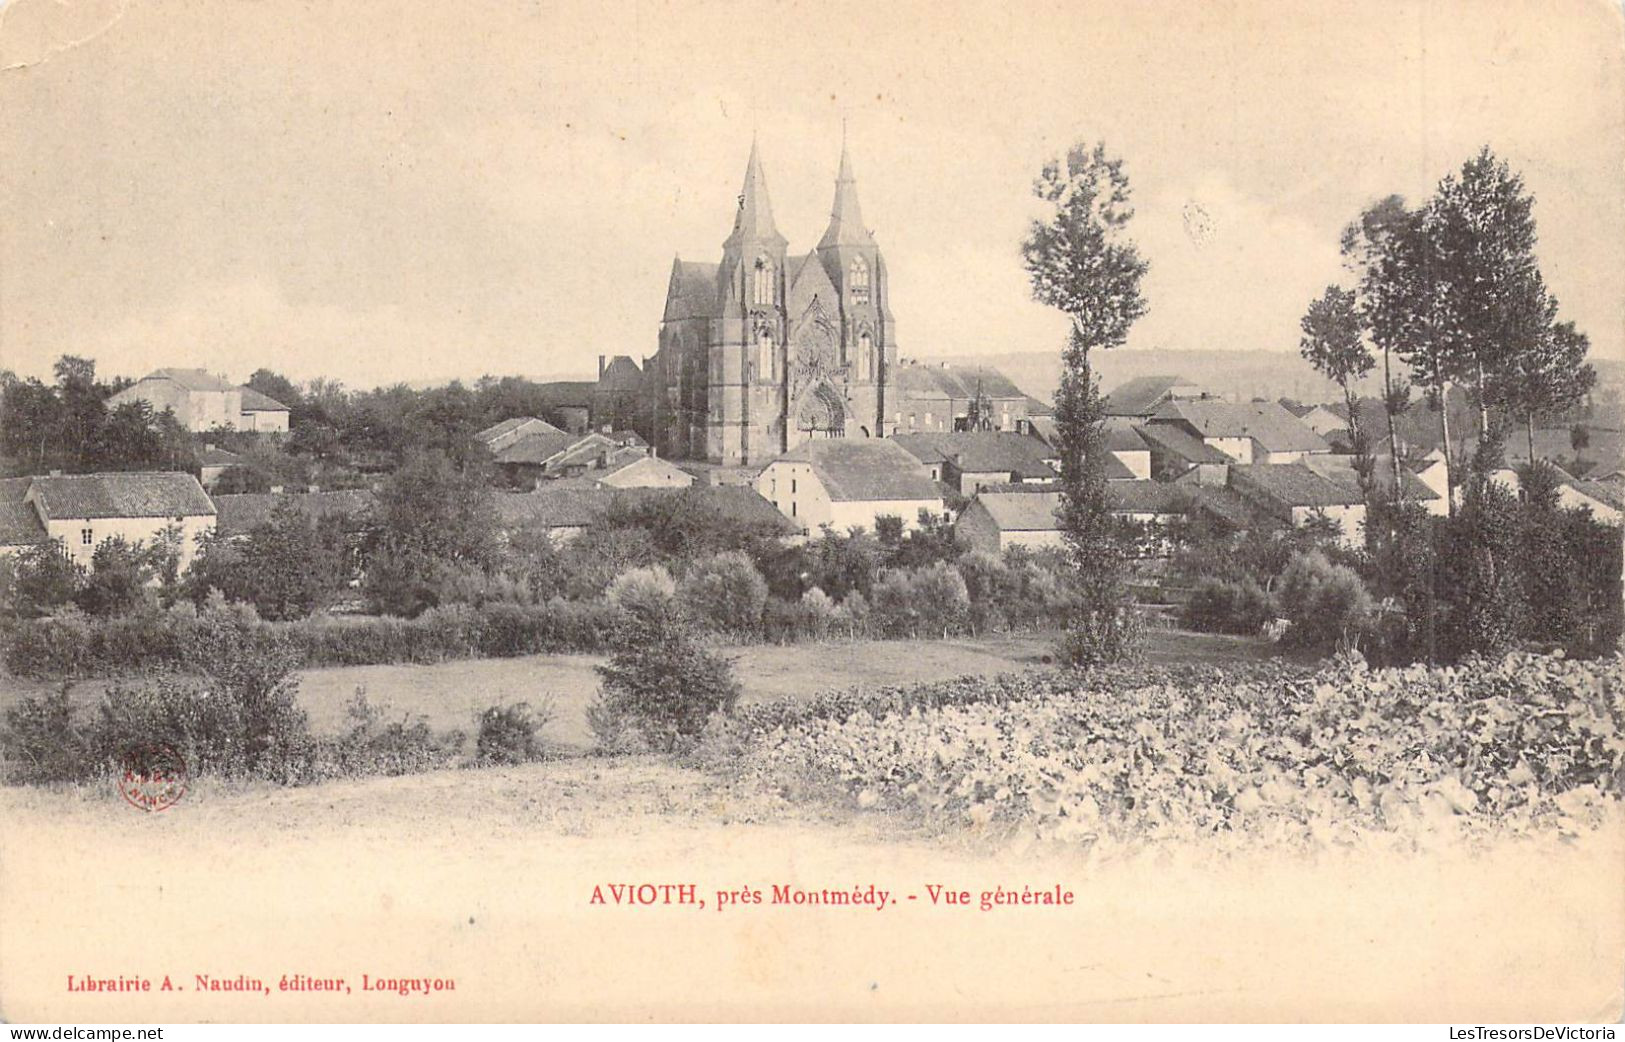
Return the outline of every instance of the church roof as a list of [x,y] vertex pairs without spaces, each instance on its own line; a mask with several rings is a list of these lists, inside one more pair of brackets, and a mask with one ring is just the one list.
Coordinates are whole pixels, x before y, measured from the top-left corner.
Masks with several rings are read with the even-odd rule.
[[842,149],[830,222],[818,245],[819,249],[843,246],[873,247],[876,243],[863,221],[847,147],[843,139]]
[[769,197],[756,142],[753,140],[746,172],[738,202],[733,229],[724,245],[725,249],[749,242],[764,242],[775,243],[781,247],[788,242],[778,231],[774,222]]
[[717,285],[719,264],[713,263],[689,262],[674,260],[663,321],[668,321],[691,318],[712,318],[718,314],[718,298]]
[[839,295],[815,252],[800,257],[790,256],[786,258],[787,271],[791,273],[788,283],[787,310],[792,322],[798,320],[815,297],[821,298],[832,314],[839,306]]
[[913,363],[889,368],[898,390],[905,397],[936,397],[969,400],[975,396],[979,386],[982,393],[990,399],[1008,399],[1025,400],[1027,396],[999,371],[988,367]]
[[609,391],[636,391],[641,387],[643,379],[642,371],[637,362],[627,355],[616,355],[607,364],[598,381],[599,389]]

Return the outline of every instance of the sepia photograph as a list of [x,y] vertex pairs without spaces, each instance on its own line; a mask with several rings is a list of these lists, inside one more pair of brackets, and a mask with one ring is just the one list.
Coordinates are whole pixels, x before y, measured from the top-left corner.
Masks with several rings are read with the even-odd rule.
[[0,0],[0,1021],[13,1024],[937,1023],[1595,1025],[1567,1038],[1611,1038],[1625,1011],[1625,8],[1616,0],[809,3],[778,0]]

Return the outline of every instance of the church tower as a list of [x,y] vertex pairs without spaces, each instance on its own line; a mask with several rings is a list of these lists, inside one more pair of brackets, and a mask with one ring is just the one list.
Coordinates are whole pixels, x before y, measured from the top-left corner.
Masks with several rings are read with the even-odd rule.
[[777,455],[783,416],[782,390],[784,373],[786,256],[787,242],[775,225],[757,146],[753,141],[732,231],[723,244],[723,258],[717,273],[720,308],[712,331],[709,362],[708,413],[703,441],[708,459],[726,464],[741,465],[763,463]]
[[841,323],[840,347],[853,397],[873,406],[863,410],[862,422],[881,437],[896,426],[886,420],[886,381],[896,357],[894,320],[889,307],[885,263],[875,239],[863,220],[849,153],[843,134],[843,139],[830,222],[818,244],[816,254],[839,295]]

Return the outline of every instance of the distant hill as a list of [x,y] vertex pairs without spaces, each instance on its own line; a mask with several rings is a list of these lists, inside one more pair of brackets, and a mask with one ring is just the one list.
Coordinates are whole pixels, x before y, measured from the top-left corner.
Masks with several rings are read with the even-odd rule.
[[[1097,352],[1091,359],[1106,393],[1127,380],[1142,376],[1163,375],[1183,377],[1231,400],[1274,399],[1285,397],[1304,402],[1341,401],[1341,392],[1294,352],[1205,350],[1120,349]],[[963,355],[933,359],[961,364],[982,364],[1000,370],[1027,393],[1051,402],[1060,378],[1061,362],[1058,350]],[[1625,361],[1591,358],[1599,374],[1599,393],[1625,385]],[[1361,395],[1381,395],[1380,367],[1358,386]],[[1408,375],[1403,365],[1396,365],[1395,378]]]

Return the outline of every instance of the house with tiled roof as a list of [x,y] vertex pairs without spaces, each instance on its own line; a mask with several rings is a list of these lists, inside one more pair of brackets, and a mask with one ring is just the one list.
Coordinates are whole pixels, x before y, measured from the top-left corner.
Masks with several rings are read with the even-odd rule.
[[[1443,476],[1443,461],[1420,460],[1409,463],[1401,460],[1400,467],[1402,497],[1405,502],[1420,504],[1430,515],[1443,516],[1449,512],[1444,489],[1439,483]],[[1306,456],[1304,464],[1320,475],[1334,481],[1359,494],[1360,484],[1353,456],[1341,454]],[[1384,454],[1373,457],[1372,477],[1376,489],[1383,498],[1391,500],[1395,484],[1393,459]]]
[[802,530],[811,533],[826,525],[838,531],[854,527],[874,530],[878,517],[899,517],[906,528],[915,527],[921,511],[940,518],[944,511],[943,489],[931,478],[928,467],[893,439],[836,439],[808,440],[766,465],[756,477],[756,491]]
[[685,488],[694,484],[694,477],[671,462],[650,456],[638,449],[622,449],[618,455],[610,458],[601,475],[594,478],[596,484],[610,488]]
[[241,394],[240,416],[238,430],[263,433],[288,433],[290,426],[291,410],[288,406],[246,385],[240,388]]
[[7,479],[0,485],[0,551],[56,539],[74,561],[88,567],[96,547],[107,539],[117,537],[150,545],[171,532],[178,536],[183,569],[195,555],[198,537],[215,530],[216,508],[196,478],[183,472],[120,472]]
[[474,436],[493,455],[505,449],[527,435],[534,434],[560,434],[564,433],[560,428],[538,417],[510,417],[477,432]]
[[962,495],[969,496],[986,486],[1011,483],[1051,484],[1057,479],[1057,471],[1048,461],[1054,451],[1039,440],[1013,431],[976,431],[972,432],[899,434],[892,439],[927,467],[931,477],[955,487]]
[[925,363],[906,358],[893,370],[892,429],[900,433],[923,432],[953,432],[971,429],[974,410],[984,429],[1013,432],[1020,430],[1032,415],[1035,404],[1047,416],[1054,411],[1032,398],[996,369],[984,366],[964,366],[945,362]]
[[546,483],[534,492],[496,493],[494,500],[500,526],[507,536],[521,529],[541,530],[557,541],[571,540],[602,520],[615,504],[642,504],[667,502],[712,511],[729,519],[750,523],[781,537],[789,537],[799,530],[751,488],[739,486],[646,487],[618,488],[580,483],[575,479]]
[[246,536],[255,528],[269,521],[278,507],[294,509],[312,520],[342,518],[347,527],[361,530],[372,524],[377,515],[377,497],[372,491],[364,489],[304,492],[227,494],[213,497],[217,512],[217,531],[222,537],[235,539]]
[[1189,433],[1178,424],[1136,423],[1135,432],[1147,446],[1150,463],[1150,477],[1162,481],[1173,481],[1221,487],[1227,483],[1227,467],[1236,460]]
[[1557,492],[1559,506],[1568,509],[1587,509],[1597,521],[1618,527],[1625,516],[1625,487],[1617,483],[1576,479],[1559,485]]
[[1238,464],[1229,466],[1229,488],[1260,512],[1283,523],[1298,527],[1324,515],[1337,525],[1340,538],[1348,546],[1358,545],[1363,539],[1365,507],[1358,489],[1321,475],[1303,463],[1271,464]]
[[206,490],[212,490],[227,471],[243,465],[244,459],[241,455],[218,447],[212,443],[207,443],[197,457],[200,470],[200,481]]
[[[1152,477],[1152,456],[1150,444],[1139,435],[1135,421],[1121,417],[1108,417],[1104,425],[1105,446],[1113,459],[1107,466],[1107,480],[1147,479]],[[1046,446],[1046,461],[1054,470],[1059,471],[1060,447],[1059,429],[1052,416],[1029,417],[1024,427],[1025,434]]]
[[1160,405],[1144,426],[1150,428],[1165,426],[1181,430],[1242,464],[1280,464],[1300,462],[1306,455],[1330,453],[1331,447],[1327,442],[1276,402],[1234,403],[1211,399],[1207,400],[1169,400]]
[[[1059,489],[1014,485],[985,489],[978,493],[955,520],[956,539],[971,547],[998,552],[1016,545],[1034,549],[1064,545],[1056,513],[1063,498]],[[1244,528],[1253,522],[1253,513],[1243,500],[1226,490],[1138,479],[1110,482],[1106,487],[1107,509],[1115,519],[1145,525],[1163,525],[1202,514],[1231,528]],[[1143,544],[1145,553],[1160,553],[1157,539]]]
[[1114,388],[1103,400],[1103,408],[1106,415],[1136,419],[1148,419],[1167,401],[1182,399],[1198,399],[1208,397],[1208,392],[1197,384],[1178,376],[1154,376],[1132,378]]
[[219,376],[200,369],[170,367],[158,369],[110,397],[107,403],[109,409],[137,401],[146,402],[155,412],[172,411],[178,423],[190,432],[206,432],[219,428],[237,431],[287,432],[289,408],[256,391],[230,382]]

